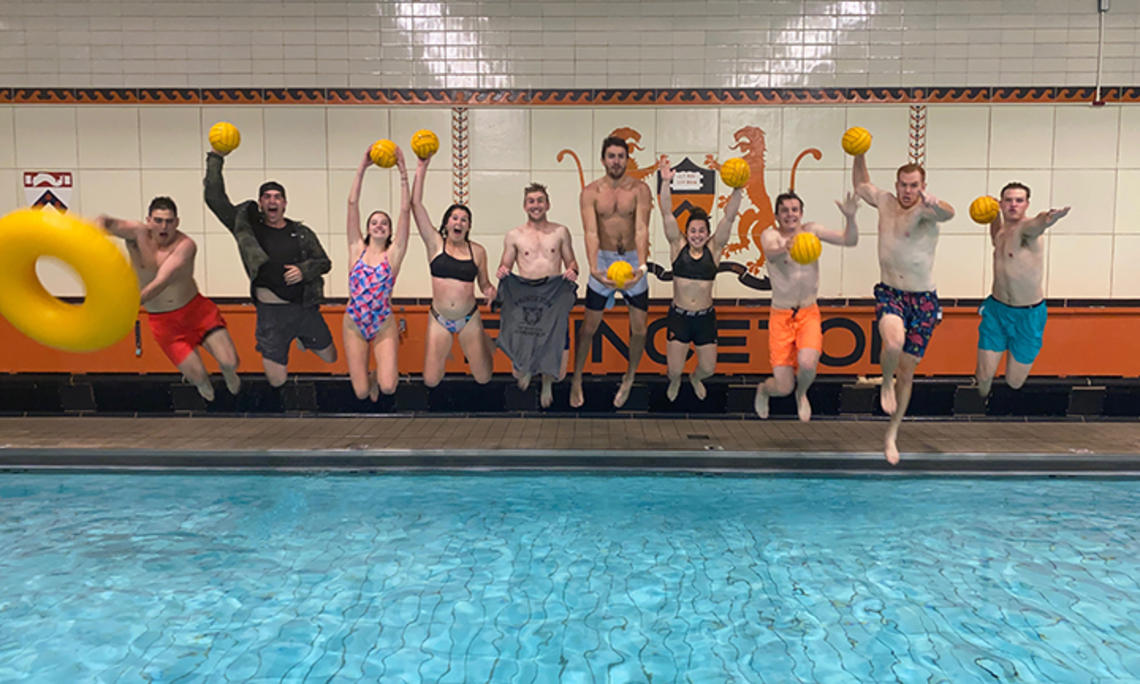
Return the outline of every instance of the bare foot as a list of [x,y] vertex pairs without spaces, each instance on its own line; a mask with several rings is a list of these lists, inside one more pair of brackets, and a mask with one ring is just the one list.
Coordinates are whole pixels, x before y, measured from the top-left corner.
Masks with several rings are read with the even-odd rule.
[[885,451],[884,451],[887,462],[891,465],[896,465],[900,462],[900,457],[895,438],[893,437],[888,437],[885,442]]
[[754,409],[759,418],[766,419],[769,415],[769,397],[764,383],[760,383],[757,388],[754,401]]
[[693,390],[698,399],[703,400],[707,397],[707,391],[701,379],[690,373],[689,379]]
[[530,382],[532,377],[530,373],[520,375],[517,379],[517,385],[519,389],[524,391],[528,389]]
[[679,389],[681,381],[680,376],[675,378],[671,379],[666,391],[667,399],[671,402],[675,401],[679,393]]
[[621,408],[627,401],[632,388],[632,385],[634,380],[633,376],[625,375],[614,398],[613,402],[614,408]]
[[582,407],[584,403],[584,398],[582,385],[582,381],[579,379],[572,379],[569,397],[569,403],[571,407],[576,408]]
[[803,422],[809,422],[812,415],[812,411],[810,403],[805,393],[802,395],[797,396],[797,412],[799,420]]
[[196,385],[197,390],[202,397],[208,402],[214,401],[215,395],[213,387],[208,379],[204,382]]
[[552,379],[548,376],[543,375],[540,397],[540,406],[543,408],[549,408],[551,405],[553,400],[552,389]]
[[882,410],[888,415],[893,415],[897,407],[897,401],[894,386],[894,382],[893,378],[888,381],[885,377],[880,388],[880,401]]
[[380,390],[379,385],[375,378],[372,378],[370,384],[369,396],[370,400],[374,403],[378,401]]
[[225,381],[226,388],[232,395],[236,395],[240,391],[241,385],[241,379],[235,371],[223,369],[222,373]]

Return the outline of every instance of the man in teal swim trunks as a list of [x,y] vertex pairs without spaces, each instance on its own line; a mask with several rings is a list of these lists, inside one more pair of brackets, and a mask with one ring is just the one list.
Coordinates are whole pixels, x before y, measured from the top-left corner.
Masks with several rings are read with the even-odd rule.
[[1001,214],[989,225],[994,248],[992,293],[981,305],[976,376],[978,390],[983,398],[988,396],[1000,361],[1007,351],[1006,381],[1011,388],[1020,390],[1042,345],[1047,316],[1043,288],[1044,260],[1044,244],[1040,238],[1043,232],[1069,213],[1070,207],[1040,212],[1030,220],[1026,218],[1031,190],[1024,184],[1012,182],[1002,188],[1000,199]]

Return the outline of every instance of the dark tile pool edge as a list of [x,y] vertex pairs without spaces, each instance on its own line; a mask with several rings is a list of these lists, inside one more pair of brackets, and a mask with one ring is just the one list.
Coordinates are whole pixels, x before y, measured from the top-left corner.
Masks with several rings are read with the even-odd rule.
[[161,451],[126,449],[58,449],[0,448],[0,470],[73,470],[80,471],[121,470],[224,472],[263,471],[414,471],[465,472],[523,470],[606,471],[876,475],[1039,475],[1140,477],[1140,453],[1048,454],[984,453],[959,454],[937,453],[904,454],[898,467],[887,464],[880,453],[733,451],[719,450],[627,451],[572,450],[413,450],[395,449],[377,450]]

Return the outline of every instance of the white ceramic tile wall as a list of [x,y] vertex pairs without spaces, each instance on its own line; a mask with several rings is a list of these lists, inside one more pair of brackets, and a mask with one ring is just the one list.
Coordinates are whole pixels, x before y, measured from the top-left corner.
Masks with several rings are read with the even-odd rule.
[[[185,231],[200,241],[199,278],[208,294],[243,296],[248,288],[231,237],[201,203],[205,131],[217,120],[230,120],[241,128],[242,145],[226,159],[226,185],[234,202],[249,198],[267,177],[277,178],[287,187],[290,215],[305,220],[318,233],[335,262],[326,291],[332,296],[345,296],[344,203],[355,167],[368,144],[386,134],[404,145],[412,169],[416,163],[405,142],[414,130],[427,126],[440,134],[441,148],[428,176],[424,202],[434,223],[453,199],[450,110],[442,107],[270,106],[0,106],[0,213],[24,203],[21,181],[23,171],[73,171],[77,180],[71,208],[90,217],[104,212],[140,217],[152,196],[166,193],[178,201]],[[958,215],[944,226],[935,275],[941,291],[948,296],[981,297],[987,292],[992,276],[986,230],[968,219],[968,202],[981,193],[997,194],[1004,183],[1017,179],[1033,187],[1032,211],[1072,204],[1072,214],[1047,233],[1049,296],[1134,297],[1140,289],[1140,272],[1131,267],[1140,228],[1140,165],[1132,148],[1140,106],[1022,105],[944,105],[929,108],[927,161],[930,191],[955,205]],[[905,161],[907,105],[819,107],[665,108],[641,107],[491,108],[470,110],[468,193],[474,213],[474,237],[487,246],[492,267],[498,263],[503,233],[523,220],[520,191],[532,180],[549,185],[552,219],[570,226],[579,258],[584,258],[578,207],[579,176],[572,156],[557,161],[558,153],[569,148],[582,162],[586,183],[599,176],[598,145],[604,134],[626,126],[640,135],[633,158],[644,169],[661,152],[703,163],[706,153],[724,159],[743,150],[732,148],[737,132],[753,127],[762,130],[766,151],[763,193],[753,186],[741,210],[747,213],[788,186],[793,158],[809,146],[822,150],[822,160],[806,157],[798,170],[797,189],[804,197],[810,219],[839,225],[833,201],[849,188],[850,160],[836,144],[845,124],[866,123],[875,129],[871,175],[880,187],[892,188],[895,165]],[[827,296],[867,297],[878,276],[874,211],[860,209],[860,246],[828,251],[820,291]],[[366,178],[361,213],[380,208],[395,212],[399,189],[393,172],[372,168]],[[429,291],[426,258],[416,228],[397,292],[401,296],[424,296]],[[653,259],[664,262],[669,256],[655,207],[650,226]],[[716,292],[721,297],[756,297],[760,294],[722,277]],[[742,229],[750,247],[733,259],[745,264],[759,256],[747,225],[734,227],[734,242]],[[67,292],[75,283],[48,266],[48,284]]]
[[[172,0],[145,2],[46,0],[4,0],[0,24],[0,84],[19,86],[248,86],[554,88],[978,85],[1091,85],[1096,70],[1097,16],[1093,0],[941,0],[779,1],[738,0],[649,2],[630,0],[600,2],[491,0],[451,2],[297,0],[190,3]],[[1105,18],[1105,83],[1136,83],[1137,56],[1132,48],[1140,21],[1140,2],[1115,0]]]

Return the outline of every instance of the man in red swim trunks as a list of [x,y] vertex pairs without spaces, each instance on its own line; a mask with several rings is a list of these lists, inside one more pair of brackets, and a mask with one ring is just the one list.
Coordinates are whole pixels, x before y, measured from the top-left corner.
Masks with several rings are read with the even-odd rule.
[[141,303],[148,313],[147,319],[154,338],[167,356],[208,402],[214,400],[214,390],[207,370],[196,348],[201,345],[218,361],[229,393],[236,394],[240,388],[240,379],[236,372],[239,361],[235,347],[218,308],[212,301],[201,295],[193,276],[197,244],[180,230],[176,204],[169,197],[159,196],[150,201],[146,223],[103,217],[99,221],[109,232],[125,240],[132,264],[138,275],[141,288]]

